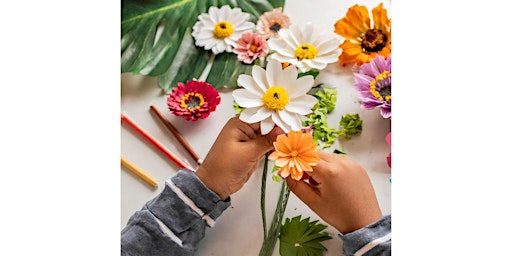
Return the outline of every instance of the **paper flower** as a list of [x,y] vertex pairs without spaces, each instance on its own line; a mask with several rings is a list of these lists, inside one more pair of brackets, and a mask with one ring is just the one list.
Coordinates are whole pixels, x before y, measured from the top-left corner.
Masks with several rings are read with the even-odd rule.
[[287,28],[290,26],[290,22],[289,18],[286,14],[282,13],[282,8],[280,7],[272,10],[273,11],[266,12],[260,17],[256,25],[257,31],[261,34],[267,39],[273,37],[277,37],[279,30],[283,28]]
[[386,137],[385,139],[387,143],[390,148],[390,152],[386,158],[388,166],[391,168],[391,132],[389,132]]
[[373,109],[377,106],[381,108],[380,112],[383,118],[391,118],[391,102],[392,98],[391,93],[391,55],[386,59],[378,54],[377,56],[368,63],[361,65],[359,72],[354,74],[354,77],[357,83],[355,88],[359,91],[362,108]]
[[236,42],[236,48],[233,49],[233,52],[237,54],[238,60],[239,60],[247,64],[251,64],[255,59],[264,57],[267,54],[268,50],[266,39],[262,36],[260,34],[256,33],[247,32],[242,35]]
[[312,69],[322,70],[330,63],[336,62],[341,51],[338,47],[339,42],[335,35],[329,32],[322,31],[318,27],[311,23],[307,23],[303,26],[293,25],[288,29],[280,29],[278,38],[269,38],[268,43],[270,49],[277,52],[268,57],[279,60],[281,62],[287,62],[298,67],[301,72],[306,72]]
[[354,5],[350,8],[344,17],[335,23],[335,32],[346,39],[340,46],[344,50],[339,57],[339,62],[344,66],[348,63],[355,62],[357,66],[367,63],[377,55],[381,55],[387,58],[391,53],[391,21],[387,16],[387,12],[382,3],[372,10],[373,20],[373,26],[372,28],[368,10],[365,6]]
[[297,78],[298,72],[296,68],[292,66],[282,69],[280,62],[272,59],[268,64],[266,70],[258,66],[254,66],[252,70],[252,76],[243,74],[238,77],[238,85],[244,88],[233,90],[233,96],[236,103],[241,107],[245,108],[241,113],[239,117],[242,121],[249,123],[261,122],[260,126],[261,134],[265,135],[271,131],[275,125],[279,126],[287,133],[292,130],[299,131],[302,127],[301,123],[305,115],[312,112],[311,108],[317,103],[317,98],[307,94],[312,88],[314,81],[313,77],[308,75]]
[[175,115],[182,116],[189,121],[195,121],[200,118],[203,119],[209,116],[211,112],[215,111],[216,107],[220,102],[221,99],[219,93],[208,83],[200,81],[187,81],[187,84],[179,83],[167,97],[167,105],[169,110]]
[[268,158],[271,160],[275,160],[275,164],[280,167],[279,171],[279,175],[284,178],[288,177],[290,174],[293,179],[298,180],[302,178],[304,172],[306,171],[313,172],[312,166],[316,166],[320,159],[314,151],[316,146],[313,142],[313,138],[311,134],[305,133],[298,131],[291,131],[288,135],[284,134],[279,135],[274,143],[275,151],[270,154]]
[[220,9],[214,6],[209,7],[208,13],[204,13],[199,16],[198,20],[193,27],[192,36],[194,37],[196,46],[203,47],[207,50],[211,49],[214,54],[218,54],[224,52],[232,52],[232,48],[236,46],[236,41],[240,38],[243,33],[252,31],[255,26],[254,23],[248,22],[250,15],[247,13],[243,13],[240,8],[231,9],[228,5],[224,5]]

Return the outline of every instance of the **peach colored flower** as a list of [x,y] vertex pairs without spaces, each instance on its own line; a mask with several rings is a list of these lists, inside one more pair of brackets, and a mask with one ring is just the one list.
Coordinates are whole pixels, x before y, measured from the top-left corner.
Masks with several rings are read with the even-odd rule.
[[288,28],[290,25],[290,20],[288,16],[282,12],[282,8],[280,7],[272,10],[273,11],[266,12],[260,17],[256,25],[257,31],[261,34],[267,39],[273,37],[278,37],[278,33],[280,29],[284,28]]
[[280,167],[279,174],[282,178],[287,178],[290,174],[293,179],[298,180],[302,178],[305,171],[313,172],[312,166],[316,166],[320,160],[319,156],[314,151],[318,145],[314,144],[312,135],[310,134],[292,130],[288,135],[284,134],[279,135],[274,143],[275,151],[268,156],[269,160],[275,160],[275,164]]

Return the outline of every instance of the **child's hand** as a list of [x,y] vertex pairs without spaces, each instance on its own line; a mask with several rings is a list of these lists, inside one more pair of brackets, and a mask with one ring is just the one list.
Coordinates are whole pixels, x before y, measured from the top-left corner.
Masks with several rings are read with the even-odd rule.
[[382,217],[378,202],[372,185],[366,172],[362,167],[345,156],[323,152],[317,152],[321,160],[318,165],[313,167],[313,172],[307,172],[319,185],[313,186],[303,181],[296,181],[288,177],[286,180],[288,186],[292,192],[306,204],[325,221],[330,224],[343,234],[351,232],[361,228],[376,221]]
[[262,136],[259,130],[260,123],[250,124],[244,123],[235,116],[227,122],[217,138],[203,162],[196,171],[196,174],[208,188],[217,193],[223,201],[230,195],[240,190],[254,172],[265,155],[265,153],[273,149],[273,143],[276,139],[277,135],[284,133],[280,128],[274,128],[269,134]]

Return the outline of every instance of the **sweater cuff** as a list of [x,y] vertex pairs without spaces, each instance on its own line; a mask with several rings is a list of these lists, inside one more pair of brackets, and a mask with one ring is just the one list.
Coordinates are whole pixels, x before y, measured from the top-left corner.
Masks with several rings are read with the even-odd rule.
[[163,222],[167,226],[172,228],[179,233],[189,229],[199,221],[205,221],[212,228],[215,222],[214,222],[222,213],[226,209],[230,206],[230,197],[223,202],[218,195],[206,187],[193,172],[186,170],[181,170],[165,183],[165,187],[161,194],[147,203],[147,208],[152,214]]
[[375,222],[365,227],[347,234],[338,236],[343,240],[343,252],[347,255],[382,255],[382,253],[391,251],[391,215],[385,215]]

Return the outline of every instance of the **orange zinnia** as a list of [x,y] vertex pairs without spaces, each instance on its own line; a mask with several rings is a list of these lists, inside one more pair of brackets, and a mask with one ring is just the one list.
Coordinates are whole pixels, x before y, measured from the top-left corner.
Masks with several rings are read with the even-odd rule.
[[316,146],[313,142],[313,138],[311,134],[294,131],[290,131],[289,135],[283,134],[279,135],[274,143],[275,151],[269,155],[269,159],[274,160],[276,165],[280,167],[279,174],[281,177],[285,178],[290,175],[293,179],[298,180],[302,178],[304,171],[313,172],[312,166],[316,166],[320,159],[314,151]]
[[359,66],[365,63],[369,63],[377,54],[381,55],[386,59],[391,53],[391,21],[387,16],[387,10],[383,8],[383,3],[371,10],[372,12],[374,27],[371,27],[368,9],[364,6],[354,5],[348,10],[345,16],[334,24],[335,30],[333,31],[346,39],[339,47],[343,50],[338,59],[340,63],[344,66],[348,63],[354,62]]

